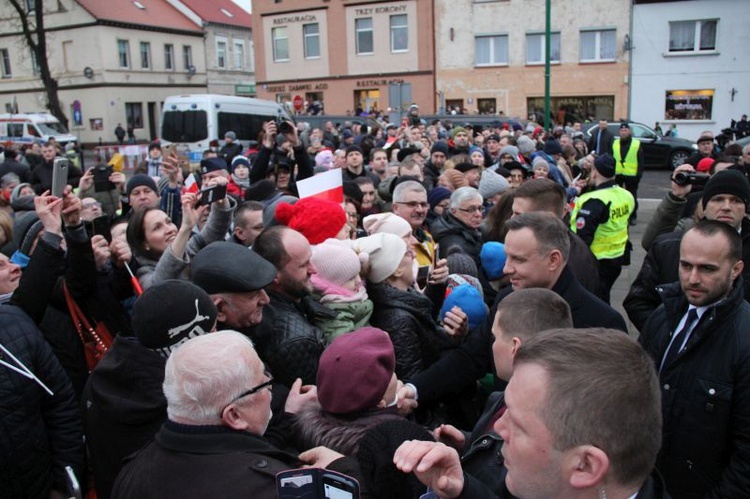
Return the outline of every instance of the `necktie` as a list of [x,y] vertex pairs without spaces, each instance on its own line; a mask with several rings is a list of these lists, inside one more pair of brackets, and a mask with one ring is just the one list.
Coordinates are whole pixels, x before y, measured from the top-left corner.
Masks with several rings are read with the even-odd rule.
[[599,132],[597,136],[596,151],[597,154],[601,154],[600,144],[602,132],[600,129]]
[[660,368],[660,372],[672,363],[681,350],[682,345],[693,324],[698,318],[696,309],[692,307],[689,311],[683,328],[675,334],[664,357]]

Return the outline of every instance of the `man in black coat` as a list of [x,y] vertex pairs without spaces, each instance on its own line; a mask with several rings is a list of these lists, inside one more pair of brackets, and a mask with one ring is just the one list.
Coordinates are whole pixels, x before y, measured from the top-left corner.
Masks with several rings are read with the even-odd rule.
[[[48,142],[43,145],[41,150],[43,162],[32,170],[29,181],[32,185],[37,195],[41,195],[44,192],[52,188],[53,172],[53,165],[57,155],[57,150],[54,144]],[[76,166],[71,163],[68,167],[67,185],[77,187],[82,174]]]
[[0,165],[0,178],[1,178],[8,173],[15,173],[19,178],[21,183],[29,182],[30,176],[30,167],[17,161],[18,151],[13,148],[7,148],[4,152],[4,161]]
[[[667,497],[657,477],[653,477],[653,469],[661,438],[661,424],[658,381],[647,356],[637,343],[626,335],[610,334],[605,328],[587,329],[555,329],[535,335],[519,347],[513,362],[513,375],[505,392],[506,411],[491,425],[503,440],[502,454],[507,464],[505,487],[514,497],[575,498],[607,497],[649,499]],[[479,499],[499,497],[462,469],[457,451],[439,442],[412,440],[404,443],[395,451],[394,462],[402,472],[413,473],[439,496]]]
[[606,153],[612,155],[612,147],[615,137],[609,132],[607,120],[602,119],[599,120],[598,129],[592,130],[588,145],[588,150],[599,155]]
[[407,380],[407,384],[399,391],[399,401],[410,399],[431,401],[456,391],[470,382],[480,378],[491,370],[490,355],[492,340],[491,331],[492,323],[498,304],[515,289],[538,288],[550,289],[562,297],[570,306],[574,328],[604,327],[627,332],[625,321],[619,313],[582,287],[566,265],[570,248],[568,229],[562,221],[551,213],[533,212],[511,218],[506,225],[509,230],[504,243],[507,259],[503,273],[509,277],[512,287],[500,290],[488,318],[483,327],[475,331],[457,348],[451,350],[430,367]]
[[21,309],[10,305],[2,305],[0,312],[0,401],[0,494],[4,497],[62,497],[67,491],[65,467],[70,466],[83,478],[84,445],[79,415],[71,383],[50,348],[33,322]]
[[[625,299],[623,305],[631,321],[637,329],[641,330],[649,317],[660,304],[661,299],[656,289],[660,285],[678,281],[679,249],[683,231],[675,231],[658,237],[651,245],[642,266]],[[705,186],[701,200],[704,219],[720,221],[729,225],[740,233],[742,240],[742,259],[745,264],[743,271],[744,293],[745,299],[750,301],[750,221],[745,216],[746,209],[750,204],[750,185],[743,174],[734,170],[725,170],[715,174]]]
[[[359,469],[354,460],[323,447],[298,455],[285,452],[272,445],[263,437],[271,416],[271,379],[264,371],[263,363],[246,337],[235,331],[223,331],[191,339],[174,352],[167,361],[163,388],[167,403],[169,418],[155,436],[155,440],[125,464],[113,488],[112,498],[158,498],[171,497],[218,498],[251,497],[265,499],[276,499],[276,473],[298,468],[306,464],[316,467],[327,467],[357,477]],[[314,388],[308,392],[308,402],[316,401]]]
[[657,465],[664,477],[669,493],[676,498],[715,498],[750,497],[750,335],[750,305],[742,298],[742,242],[736,231],[729,225],[715,221],[704,220],[685,233],[680,245],[679,282],[659,287],[664,302],[647,321],[639,341],[653,358],[662,391],[663,439]]

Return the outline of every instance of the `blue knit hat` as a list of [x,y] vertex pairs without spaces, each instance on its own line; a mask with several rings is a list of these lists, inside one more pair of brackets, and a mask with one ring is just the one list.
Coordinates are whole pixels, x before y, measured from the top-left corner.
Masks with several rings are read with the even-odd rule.
[[507,258],[503,243],[492,241],[483,244],[480,254],[481,265],[484,270],[487,277],[490,281],[499,279],[504,275],[503,270]]
[[452,289],[445,299],[440,312],[440,319],[443,320],[447,312],[451,310],[454,306],[458,306],[467,315],[468,319],[469,328],[474,329],[480,327],[485,320],[488,314],[488,310],[486,305],[483,300],[482,296],[476,288],[470,284],[463,284]]

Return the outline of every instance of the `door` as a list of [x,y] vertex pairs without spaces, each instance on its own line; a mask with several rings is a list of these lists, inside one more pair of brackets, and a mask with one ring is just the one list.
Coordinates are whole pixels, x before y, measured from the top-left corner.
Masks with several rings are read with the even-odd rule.
[[156,124],[156,102],[148,102],[148,116],[149,136],[151,141],[152,141],[158,138],[158,132]]

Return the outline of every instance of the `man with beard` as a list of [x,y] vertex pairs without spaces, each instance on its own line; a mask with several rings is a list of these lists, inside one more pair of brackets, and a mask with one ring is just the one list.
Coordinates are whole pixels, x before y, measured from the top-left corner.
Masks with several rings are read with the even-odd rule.
[[721,497],[746,497],[750,496],[750,406],[750,337],[746,334],[750,326],[750,305],[743,300],[742,275],[743,267],[741,237],[732,225],[715,220],[703,220],[686,232],[681,241],[679,253],[679,282],[658,287],[664,303],[651,316],[641,334],[640,342],[653,358],[662,390],[662,412],[664,432],[657,466],[664,477],[668,491],[674,497],[684,498]]
[[458,126],[460,127],[454,127],[451,132],[451,139],[449,142],[450,147],[449,154],[451,157],[459,154],[469,154],[470,142],[470,135],[466,128]]
[[316,302],[309,296],[312,291],[311,276],[317,272],[311,260],[312,253],[309,241],[300,233],[283,225],[265,229],[254,242],[253,250],[276,267],[277,275],[266,289],[271,302],[265,307],[261,323],[250,333],[260,354],[277,380],[290,387],[297,378],[301,378],[304,384],[315,384],[319,358],[324,348],[323,332],[313,324],[313,317],[335,318],[336,314],[330,309]]

